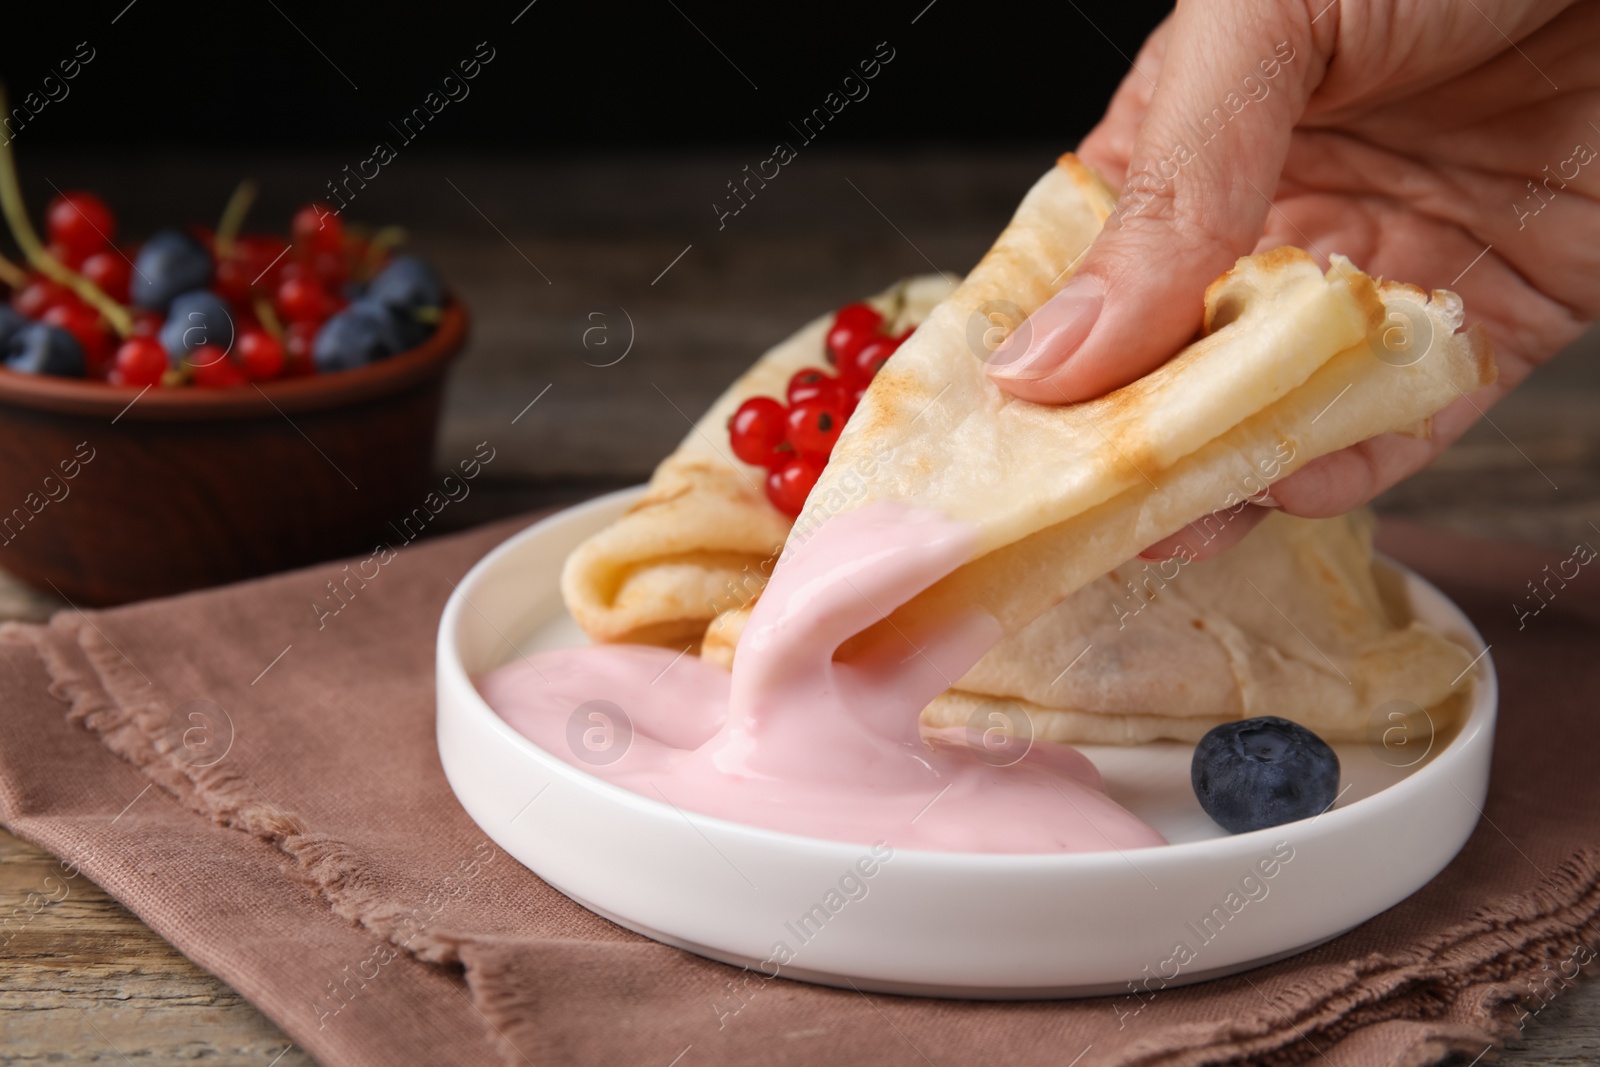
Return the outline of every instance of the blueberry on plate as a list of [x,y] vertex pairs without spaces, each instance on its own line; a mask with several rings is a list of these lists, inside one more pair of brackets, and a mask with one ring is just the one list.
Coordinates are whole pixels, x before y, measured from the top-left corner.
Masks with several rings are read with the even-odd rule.
[[353,369],[396,354],[407,347],[404,331],[393,310],[369,297],[356,301],[327,320],[315,337],[312,353],[317,372],[324,373]]
[[143,244],[136,256],[130,286],[130,300],[138,308],[165,312],[176,296],[208,286],[213,276],[213,258],[199,242],[187,234],[177,230],[167,229],[158,232]]
[[0,303],[0,352],[3,352],[11,337],[27,323],[27,319],[8,305]]
[[1330,807],[1336,798],[1340,771],[1337,755],[1318,735],[1296,723],[1273,715],[1220,724],[1208,732],[1196,746],[1191,766],[1191,783],[1201,806],[1222,828],[1237,834],[1316,816]]
[[59,327],[41,322],[29,322],[13,333],[5,345],[5,363],[8,368],[18,372],[80,378],[86,375],[86,362],[82,348],[72,334]]
[[204,345],[210,345],[226,351],[232,348],[235,331],[234,321],[226,303],[216,294],[204,289],[182,293],[171,301],[167,319],[160,328],[158,338],[168,353],[173,366],[177,366],[184,355]]

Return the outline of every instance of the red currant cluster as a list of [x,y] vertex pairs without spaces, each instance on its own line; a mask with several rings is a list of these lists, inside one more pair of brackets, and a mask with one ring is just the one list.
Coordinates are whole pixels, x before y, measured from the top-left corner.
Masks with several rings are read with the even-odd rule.
[[[348,304],[341,291],[366,256],[366,242],[347,233],[339,217],[324,205],[310,204],[298,210],[291,221],[289,242],[273,234],[245,233],[236,237],[220,251],[212,231],[200,226],[190,231],[212,254],[216,265],[212,287],[232,308],[238,330],[231,358],[222,358],[222,351],[193,350],[187,360],[193,385],[232,386],[250,381],[308,376],[316,373],[311,351],[317,334],[324,322]],[[160,316],[147,313],[138,321],[150,324],[152,334],[160,326]],[[125,384],[146,384],[126,379]]]
[[[312,375],[323,369],[313,354],[322,327],[350,303],[346,295],[351,283],[362,285],[389,261],[391,230],[372,236],[348,229],[326,205],[308,204],[294,215],[287,240],[274,234],[237,232],[253,191],[243,186],[216,231],[200,226],[162,232],[145,245],[125,251],[113,244],[118,222],[110,207],[96,195],[79,191],[62,193],[48,204],[45,253],[57,263],[51,274],[16,269],[9,305],[22,319],[0,317],[5,334],[12,337],[28,319],[60,330],[30,349],[25,338],[3,353],[7,367],[135,386],[237,386],[256,381]],[[205,321],[211,343],[185,340],[208,337],[206,329],[189,329],[190,321]],[[73,276],[90,282],[99,294],[86,290]]]
[[[346,236],[341,220],[322,205],[312,204],[301,208],[292,219],[289,242],[274,234],[242,233],[220,250],[212,230],[197,225],[189,231],[214,257],[213,291],[227,301],[238,327],[231,355],[211,345],[195,349],[183,360],[188,382],[199,386],[226,387],[257,381],[314,375],[312,346],[321,324],[347,304],[339,292],[366,249]],[[131,385],[160,384],[167,372],[165,348],[155,339],[163,319],[157,312],[141,312],[136,317],[136,334],[119,349],[110,380]],[[167,384],[182,384],[167,374]]]
[[915,328],[894,336],[886,332],[884,316],[863,302],[841,308],[827,334],[826,357],[837,373],[831,375],[821,368],[805,368],[795,373],[787,385],[786,404],[767,396],[752,397],[741,404],[728,423],[731,447],[741,461],[767,469],[766,494],[773,505],[789,517],[797,516],[820,475],[843,428],[875,375]]
[[[110,207],[92,193],[70,192],[57,196],[48,206],[46,220],[49,254],[59,262],[82,275],[117,303],[127,303],[132,263],[111,244],[118,223]],[[116,349],[116,334],[98,311],[80,299],[72,289],[37,272],[30,272],[11,295],[11,306],[24,317],[59,327],[78,341],[92,376],[105,377]]]

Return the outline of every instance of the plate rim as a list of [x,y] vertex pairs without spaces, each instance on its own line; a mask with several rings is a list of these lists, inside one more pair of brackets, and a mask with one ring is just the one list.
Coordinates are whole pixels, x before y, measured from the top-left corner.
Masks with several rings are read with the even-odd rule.
[[[1452,764],[1469,759],[1470,741],[1496,726],[1498,711],[1498,676],[1489,645],[1462,609],[1428,580],[1392,558],[1378,554],[1404,581],[1408,594],[1419,589],[1440,603],[1478,655],[1467,670],[1474,672],[1475,688],[1461,725],[1448,745],[1423,766],[1377,792],[1307,819],[1227,836],[1130,849],[1083,852],[991,853],[893,847],[896,863],[934,866],[959,865],[962,870],[1024,871],[1043,874],[1124,863],[1127,855],[1136,855],[1142,862],[1184,864],[1192,855],[1235,851],[1252,856],[1293,828],[1305,829],[1326,818],[1325,832],[1334,833],[1364,819],[1368,802],[1404,803],[1410,791],[1426,792],[1433,779],[1449,773]],[[502,719],[483,699],[457,652],[455,639],[465,610],[475,610],[468,594],[510,554],[551,525],[570,523],[594,512],[627,505],[647,490],[645,483],[612,491],[551,513],[515,532],[482,556],[456,584],[441,613],[436,642],[437,688],[449,681],[468,696],[469,714],[486,721],[492,731],[548,772],[656,819],[681,819],[755,845],[855,855],[869,843],[832,840],[761,827],[671,806],[584,771],[535,744]],[[1482,799],[1472,802],[1482,817]],[[435,718],[446,714],[441,702]]]

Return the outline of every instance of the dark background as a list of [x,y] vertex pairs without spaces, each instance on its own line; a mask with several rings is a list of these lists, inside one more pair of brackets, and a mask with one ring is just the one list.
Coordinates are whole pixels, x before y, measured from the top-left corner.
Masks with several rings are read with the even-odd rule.
[[[689,0],[317,4],[310,0],[100,0],[87,4],[8,4],[0,31],[0,71],[17,101],[87,42],[95,51],[62,100],[48,104],[14,138],[24,196],[36,220],[57,189],[93,189],[117,209],[120,240],[131,246],[162,225],[213,223],[241,177],[260,183],[250,229],[283,231],[294,211],[360,162],[483,41],[496,52],[461,102],[448,104],[347,209],[347,222],[405,227],[411,248],[433,261],[472,314],[473,338],[450,378],[435,457],[445,469],[490,437],[502,456],[453,521],[465,523],[644,479],[722,389],[759,355],[813,317],[913,274],[971,269],[1032,183],[1098,119],[1142,41],[1171,5],[1147,0],[989,3],[967,0],[899,0],[877,4],[756,5]],[[1384,495],[1380,508],[1476,532],[1570,546],[1592,534],[1590,504],[1600,498],[1600,442],[1592,428],[1600,391],[1600,331],[1583,352],[1554,360],[1429,470]],[[861,102],[848,104],[811,145],[800,145],[792,128],[885,40],[896,51]],[[779,139],[795,142],[800,155],[739,214],[718,225],[730,181],[768,157]],[[621,363],[592,344],[597,322],[616,346],[637,340]]]
[[885,40],[897,56],[871,84],[870,107],[847,106],[828,135],[830,146],[1034,140],[1071,146],[1095,121],[1144,37],[1171,5],[1147,0],[996,3],[955,0],[773,5],[667,0],[622,4],[551,0],[487,3],[337,4],[298,0],[134,0],[84,4],[8,4],[0,48],[0,70],[16,103],[86,42],[96,56],[69,85],[70,96],[46,106],[16,137],[18,149],[91,145],[106,150],[200,153],[221,148],[367,147],[487,40],[497,56],[471,84],[470,106],[446,106],[417,148],[427,152],[456,149],[544,152],[567,149],[743,146],[766,149]]

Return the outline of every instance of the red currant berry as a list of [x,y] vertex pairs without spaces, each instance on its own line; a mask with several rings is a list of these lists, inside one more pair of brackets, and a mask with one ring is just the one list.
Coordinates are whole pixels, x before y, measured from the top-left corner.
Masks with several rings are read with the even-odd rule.
[[869,383],[902,343],[900,338],[884,336],[874,339],[857,351],[850,361],[847,374],[841,374],[856,385],[863,386]]
[[192,371],[213,366],[219,363],[226,362],[229,356],[228,350],[214,345],[202,345],[188,351],[181,359]]
[[790,406],[812,399],[837,399],[841,394],[839,380],[816,368],[806,368],[794,373],[788,384],[786,394]]
[[829,361],[842,368],[858,349],[878,335],[883,323],[883,316],[867,304],[855,303],[840,310],[828,332],[826,343]]
[[291,378],[310,376],[316,373],[312,352],[316,336],[320,328],[320,324],[311,322],[292,322],[287,325],[284,344],[285,354],[285,364],[282,377]]
[[328,287],[337,288],[349,279],[349,265],[343,251],[333,251],[319,250],[310,258],[310,264],[315,277]]
[[249,306],[251,297],[250,278],[247,267],[237,259],[229,259],[217,262],[212,289],[233,305],[239,307]]
[[138,310],[133,313],[133,335],[154,337],[158,334],[164,322],[164,318],[159,312]]
[[826,461],[843,428],[845,417],[842,404],[835,398],[807,400],[789,409],[787,420],[787,438],[796,453]]
[[69,258],[81,263],[86,257],[107,247],[116,231],[116,220],[110,208],[99,198],[87,192],[71,191],[59,195],[50,202],[46,213],[47,232],[51,243],[62,247]]
[[787,437],[786,408],[771,397],[759,396],[748,399],[741,404],[729,421],[730,444],[735,455],[744,462],[755,466],[770,467],[785,457],[778,452]]
[[811,457],[797,457],[770,471],[766,480],[766,491],[769,501],[781,512],[792,517],[799,515],[809,494],[822,473],[823,463]]
[[46,249],[48,255],[71,270],[80,270],[85,257],[80,252],[58,242],[51,242]]
[[50,308],[76,300],[75,294],[64,286],[40,275],[31,275],[23,287],[12,296],[12,305],[16,311],[30,319],[41,319]]
[[881,330],[884,320],[883,315],[870,305],[863,302],[857,302],[845,306],[836,313],[835,325],[847,325],[860,330],[877,332]]
[[237,340],[236,349],[239,361],[247,377],[253,380],[267,380],[279,376],[284,369],[285,357],[282,345],[273,336],[261,329],[249,329],[241,332]]
[[83,261],[80,272],[114,301],[125,304],[128,300],[131,277],[131,267],[127,259],[114,249],[95,253]]
[[256,273],[282,262],[288,245],[283,238],[273,234],[241,234],[234,241],[234,257],[256,269]]
[[846,418],[853,414],[868,389],[868,385],[861,385],[850,391],[849,398],[845,404]]
[[195,385],[204,387],[225,388],[248,384],[248,379],[244,371],[230,359],[224,349],[207,345],[194,349],[185,356],[185,361],[191,369],[191,379]]
[[341,219],[332,207],[324,203],[314,202],[300,209],[293,218],[291,225],[292,242],[300,255],[308,256],[316,252],[341,252],[345,242],[344,228]]
[[283,271],[289,262],[286,252],[287,245],[282,239],[273,235],[246,234],[237,238],[234,244],[234,254],[230,259],[218,264],[219,291],[226,267],[231,277],[236,277],[238,287],[252,294],[275,294],[283,276]]
[[141,387],[159,385],[169,366],[168,354],[163,346],[151,336],[134,336],[125,341],[117,350],[115,358],[115,371],[122,384]]
[[319,283],[313,280],[297,276],[288,278],[282,282],[277,291],[277,307],[285,318],[293,322],[320,322],[328,318],[336,309],[334,300]]
[[114,355],[114,342],[105,322],[95,310],[80,302],[73,300],[52,306],[43,317],[43,321],[67,331],[76,339],[85,356],[90,376],[107,365]]

